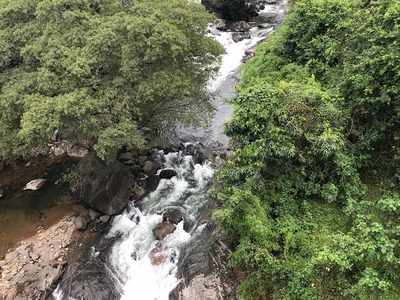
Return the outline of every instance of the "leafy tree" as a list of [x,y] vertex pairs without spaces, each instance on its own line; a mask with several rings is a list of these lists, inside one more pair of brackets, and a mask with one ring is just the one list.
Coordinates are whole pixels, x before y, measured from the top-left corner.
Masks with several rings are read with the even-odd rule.
[[220,46],[211,38],[207,36],[207,25],[211,18],[201,5],[183,0],[162,1],[96,0],[0,0],[0,157],[6,158],[21,154],[30,155],[32,151],[46,151],[48,142],[56,128],[64,139],[76,143],[82,143],[94,148],[102,158],[111,157],[121,146],[140,147],[145,143],[143,130],[151,131],[153,136],[158,135],[177,122],[197,122],[212,109],[204,87],[210,73],[210,65],[221,52]]

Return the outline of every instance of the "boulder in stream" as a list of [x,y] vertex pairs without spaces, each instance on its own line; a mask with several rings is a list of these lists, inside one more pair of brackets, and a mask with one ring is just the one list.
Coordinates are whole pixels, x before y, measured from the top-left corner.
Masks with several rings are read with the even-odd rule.
[[173,224],[169,222],[165,222],[158,224],[153,231],[154,234],[157,240],[162,240],[168,235],[174,232],[176,228],[177,227]]
[[180,208],[176,207],[173,207],[166,209],[163,214],[163,221],[164,223],[167,222],[175,224],[177,224],[184,220],[184,210]]
[[232,38],[235,43],[236,41],[236,43],[246,39],[250,39],[251,37],[250,33],[248,32],[235,32],[232,34]]
[[210,155],[210,150],[205,146],[201,143],[197,142],[199,143],[182,143],[180,147],[181,152],[182,151],[183,155],[189,155],[193,156],[193,160],[195,164],[202,164]]
[[119,213],[127,206],[129,199],[131,180],[131,175],[128,167],[127,167],[118,161],[111,162],[107,164],[99,159],[95,155],[90,155],[80,162],[79,167],[80,178],[71,188],[72,194],[85,206],[107,215],[114,215]]
[[170,179],[175,176],[177,176],[177,174],[176,170],[175,170],[171,168],[167,168],[165,169],[161,169],[159,172],[159,177],[162,179]]
[[243,21],[240,21],[236,22],[229,24],[229,30],[235,32],[247,32],[249,31],[251,27],[248,22]]

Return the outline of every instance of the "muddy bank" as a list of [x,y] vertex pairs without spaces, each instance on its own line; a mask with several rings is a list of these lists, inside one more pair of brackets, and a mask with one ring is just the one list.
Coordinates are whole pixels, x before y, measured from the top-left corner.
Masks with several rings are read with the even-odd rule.
[[[62,178],[68,168],[75,163],[64,159],[52,159],[43,157],[35,159],[29,162],[20,161],[16,161],[11,165],[4,166],[0,174],[0,183],[3,194],[0,200],[0,259],[5,256],[6,251],[16,246],[18,242],[30,237],[35,234],[38,229],[46,229],[57,222],[69,213],[74,202],[70,196],[67,185],[62,182]],[[46,179],[46,184],[40,189],[36,191],[23,190],[25,185],[32,180],[38,178],[42,178]]]

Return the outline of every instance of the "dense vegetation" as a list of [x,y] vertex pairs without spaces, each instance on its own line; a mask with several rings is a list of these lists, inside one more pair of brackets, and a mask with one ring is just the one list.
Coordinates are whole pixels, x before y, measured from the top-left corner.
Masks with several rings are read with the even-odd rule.
[[400,2],[389,0],[297,0],[285,23],[271,39],[257,49],[256,56],[245,68],[239,95],[234,101],[235,116],[226,129],[236,148],[234,155],[219,173],[215,195],[221,202],[222,208],[216,212],[216,217],[226,229],[235,248],[232,258],[233,265],[245,271],[247,275],[238,292],[241,299],[399,299],[400,265],[400,65]]
[[143,132],[150,131],[154,136],[177,122],[192,122],[201,120],[204,113],[210,112],[210,104],[204,87],[210,71],[208,67],[220,53],[220,46],[205,34],[210,16],[201,5],[184,0],[134,0],[0,0],[0,159],[35,152],[46,151],[49,141],[57,128],[63,139],[73,143],[80,143],[94,148],[101,157],[110,157],[122,146],[139,147],[144,143]]

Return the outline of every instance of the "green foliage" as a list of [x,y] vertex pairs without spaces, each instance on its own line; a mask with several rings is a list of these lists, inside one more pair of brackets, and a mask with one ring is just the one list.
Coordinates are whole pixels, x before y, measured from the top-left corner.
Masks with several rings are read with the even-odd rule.
[[223,205],[214,215],[224,227],[235,247],[231,263],[247,272],[238,292],[239,299],[399,299],[400,249],[399,145],[400,123],[400,83],[398,42],[400,38],[400,5],[395,1],[298,0],[294,6],[285,23],[269,41],[258,47],[255,58],[245,66],[238,97],[233,101],[235,109],[234,118],[226,128],[236,150],[233,156],[218,174],[214,195]]
[[21,154],[29,155],[33,149],[45,151],[54,130],[58,128],[65,140],[92,146],[102,158],[111,157],[122,145],[130,147],[141,147],[144,143],[142,127],[156,134],[178,122],[198,122],[211,108],[204,86],[210,71],[209,67],[221,52],[220,46],[205,33],[211,17],[201,5],[183,0],[130,1],[110,0],[0,0],[0,159]]

